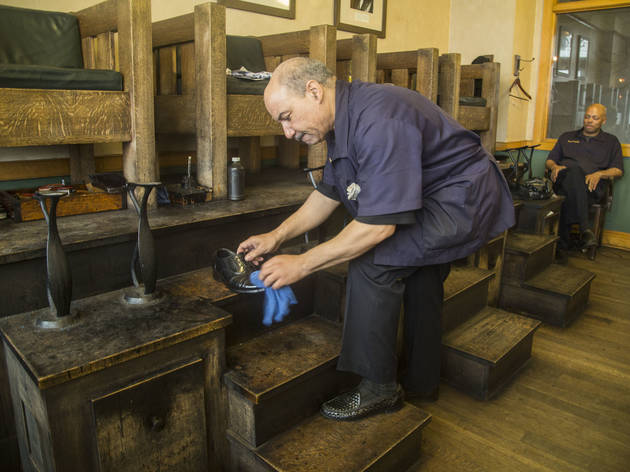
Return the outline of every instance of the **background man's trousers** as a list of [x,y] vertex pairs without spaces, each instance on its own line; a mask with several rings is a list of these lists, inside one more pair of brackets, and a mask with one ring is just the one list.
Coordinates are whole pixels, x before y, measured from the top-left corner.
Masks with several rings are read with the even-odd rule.
[[346,295],[346,304],[342,350],[338,364],[338,370],[351,371],[376,383],[388,383],[397,381],[398,359],[396,349],[397,331],[401,305],[404,301],[404,335],[406,370],[402,383],[405,389],[419,394],[430,394],[436,390],[440,382],[441,320],[443,297],[443,283],[450,270],[450,263],[418,267],[404,267],[373,264],[373,250],[360,257],[350,261]]
[[584,171],[578,166],[572,166],[565,169],[559,173],[554,186],[554,191],[559,195],[567,196],[562,205],[559,226],[559,235],[566,244],[569,238],[569,230],[571,225],[576,223],[580,225],[580,231],[584,231],[590,229],[588,215],[590,205],[600,200],[604,190],[604,181],[600,180],[599,184],[593,192],[589,192],[585,180],[586,177]]

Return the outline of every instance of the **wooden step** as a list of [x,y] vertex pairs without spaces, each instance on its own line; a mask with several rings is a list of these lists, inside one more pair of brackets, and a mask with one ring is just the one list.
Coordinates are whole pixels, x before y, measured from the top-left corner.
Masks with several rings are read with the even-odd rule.
[[567,326],[580,314],[584,311],[588,302],[591,283],[595,275],[588,271],[572,267],[553,264],[546,269],[519,286],[507,284],[503,286],[500,298],[500,306],[507,310],[528,315],[550,324],[563,327]]
[[255,450],[249,449],[236,435],[228,434],[232,460],[232,470],[255,472],[281,471],[286,472],[312,472],[316,471],[339,472],[381,471],[386,472],[407,470],[420,456],[422,429],[429,423],[431,416],[427,413],[410,404],[405,404],[399,411],[392,413],[380,414],[357,421],[346,422],[327,419],[318,414],[313,415],[290,430],[273,438]]
[[533,335],[540,322],[526,317],[491,307],[486,307],[467,321],[445,335],[442,342],[443,347],[441,376],[449,383],[479,399],[486,400],[490,398],[515,375],[531,356]]
[[[221,282],[214,279],[212,267],[208,267],[161,279],[159,283],[159,290],[167,295],[199,297],[208,300],[213,304],[227,311],[233,315],[233,323],[226,331],[226,342],[228,346],[241,343],[271,329],[262,325],[263,294],[238,294],[231,291]],[[290,313],[282,323],[288,323],[312,314],[315,277],[307,277],[291,286],[298,301],[296,305],[291,306]],[[274,324],[274,328],[278,326]]]
[[251,447],[255,447],[318,411],[322,403],[336,394],[340,390],[357,382],[353,375],[336,371],[336,365],[341,346],[341,325],[313,315],[264,334],[244,343],[230,347],[227,352],[227,364],[230,371],[223,376],[228,390],[229,418],[228,427]]
[[555,236],[540,234],[531,234],[516,232],[511,232],[508,236],[505,253],[505,261],[503,269],[503,282],[508,283],[518,284],[532,277],[546,268],[551,265],[554,259],[556,242],[559,238]]
[[494,276],[493,271],[481,269],[471,266],[459,266],[453,265],[449,274],[444,284],[444,300],[442,320],[442,328],[443,332],[448,332],[463,323],[484,307],[487,303],[489,282]]

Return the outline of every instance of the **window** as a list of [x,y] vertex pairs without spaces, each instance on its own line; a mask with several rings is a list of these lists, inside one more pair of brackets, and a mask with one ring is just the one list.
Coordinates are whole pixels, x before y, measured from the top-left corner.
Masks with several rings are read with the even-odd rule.
[[[537,115],[538,135],[549,150],[561,132],[581,128],[585,108],[592,103],[602,103],[607,109],[607,122],[603,129],[617,136],[622,143],[630,143],[630,2],[603,0],[576,1],[546,0],[547,15],[545,27],[554,32],[548,39],[548,60],[541,61],[541,85]],[[589,8],[582,12],[582,4]],[[550,67],[544,68],[546,62]]]

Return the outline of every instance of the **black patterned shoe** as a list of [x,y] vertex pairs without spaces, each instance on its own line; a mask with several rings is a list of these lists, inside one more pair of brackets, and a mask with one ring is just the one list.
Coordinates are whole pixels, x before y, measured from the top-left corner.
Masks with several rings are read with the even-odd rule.
[[342,394],[324,403],[321,408],[321,414],[327,418],[337,420],[353,420],[383,412],[392,412],[401,408],[403,403],[403,394],[402,390],[399,386],[393,395],[379,396],[372,394],[362,394],[358,386],[350,391]]
[[258,293],[264,291],[264,287],[260,288],[255,285],[250,281],[249,277],[252,272],[259,269],[252,263],[245,261],[242,254],[237,254],[228,249],[222,248],[216,251],[213,268],[215,279],[222,282],[231,290],[237,293]]

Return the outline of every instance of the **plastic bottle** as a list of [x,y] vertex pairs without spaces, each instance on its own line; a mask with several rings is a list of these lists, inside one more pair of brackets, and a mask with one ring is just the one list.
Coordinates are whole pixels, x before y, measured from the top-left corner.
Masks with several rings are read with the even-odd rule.
[[233,157],[232,162],[228,170],[228,196],[229,200],[242,200],[244,197],[245,175],[245,169],[241,163],[239,157]]

